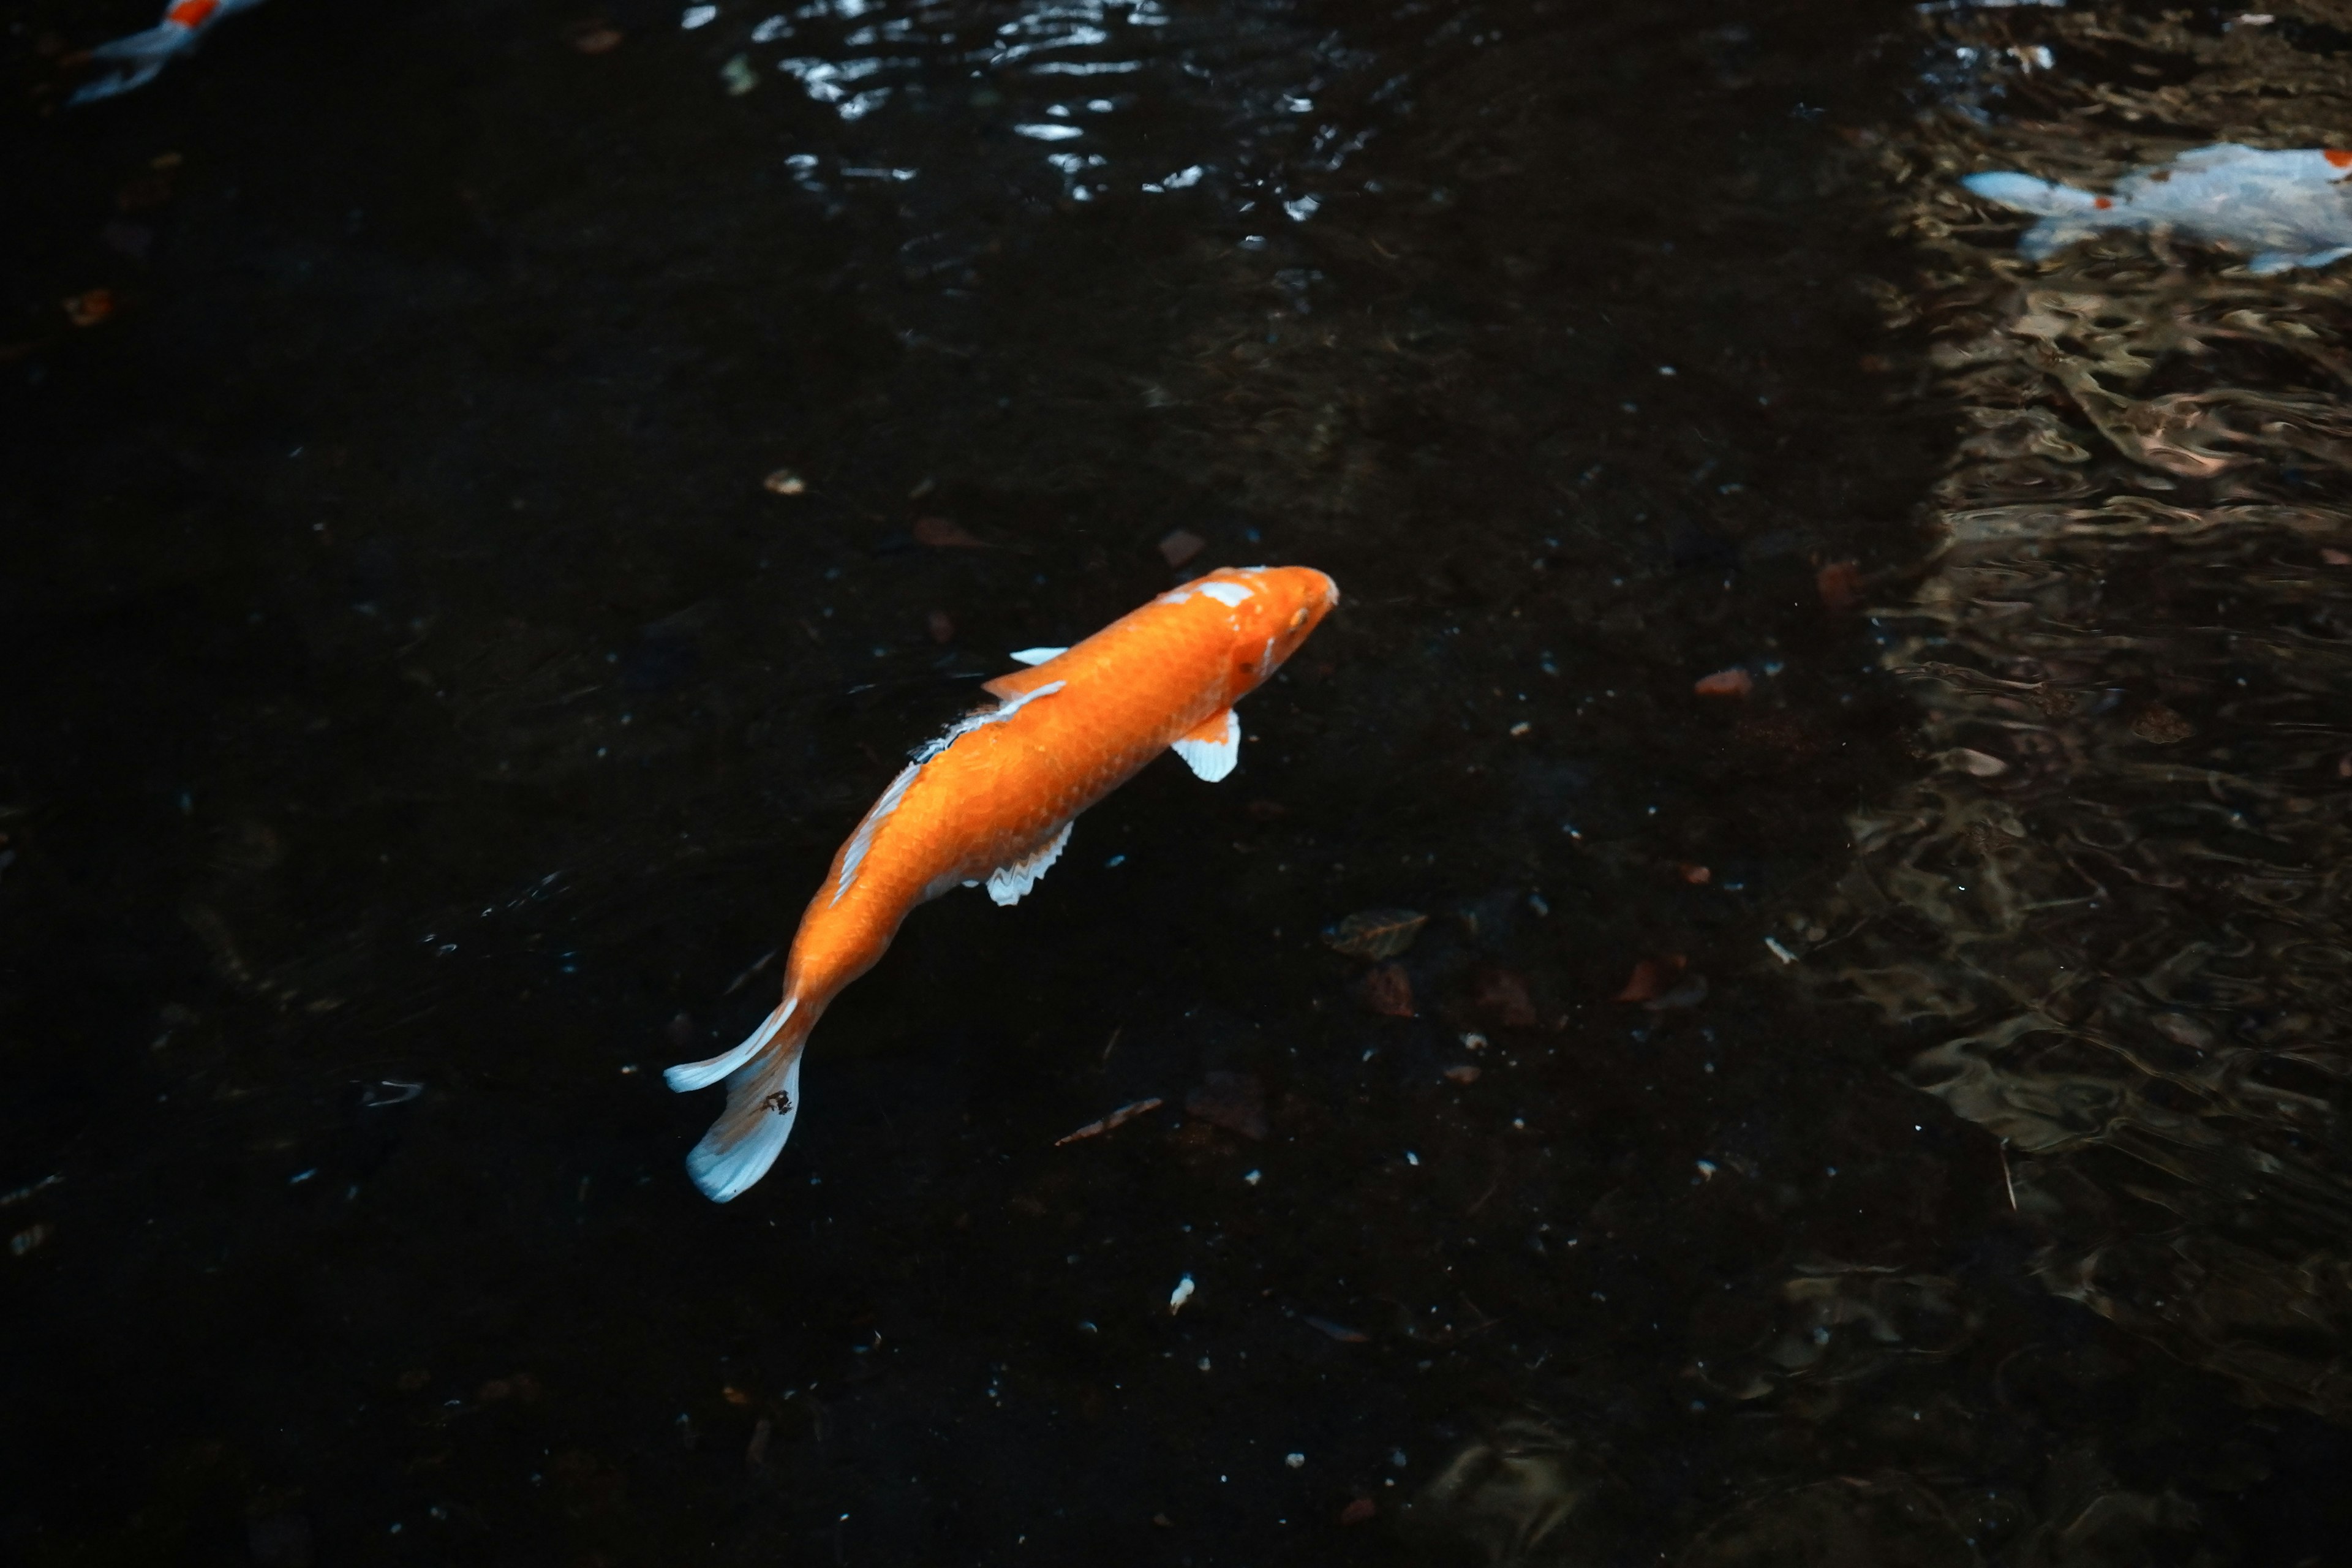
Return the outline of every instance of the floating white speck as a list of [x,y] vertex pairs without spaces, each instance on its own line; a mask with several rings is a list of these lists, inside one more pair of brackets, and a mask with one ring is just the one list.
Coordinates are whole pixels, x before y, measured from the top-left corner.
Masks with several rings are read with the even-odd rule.
[[1195,1292],[1195,1282],[1188,1272],[1181,1278],[1170,1299],[1169,1309],[1171,1316],[1178,1312],[1186,1304]]
[[706,26],[717,18],[719,10],[715,5],[698,5],[687,7],[681,16],[681,27],[685,30],[695,30]]
[[1288,1468],[1297,1469],[1303,1468],[1306,1462],[1305,1455],[1299,1452],[1292,1452],[1286,1455],[1284,1462]]
[[1783,963],[1795,963],[1798,960],[1798,955],[1784,945],[1777,938],[1769,935],[1764,938],[1765,946]]
[[1013,129],[1017,134],[1039,141],[1056,142],[1076,139],[1085,135],[1081,128],[1070,125],[1045,123],[1016,124]]
[[1282,203],[1283,210],[1295,222],[1304,222],[1320,208],[1322,202],[1319,196],[1310,194]]
[[1245,1184],[1254,1186],[1260,1184],[1262,1177],[1262,1171],[1253,1170],[1244,1174],[1243,1180]]
[[1408,1164],[1416,1167],[1420,1164],[1417,1153],[1408,1150],[1405,1155]]

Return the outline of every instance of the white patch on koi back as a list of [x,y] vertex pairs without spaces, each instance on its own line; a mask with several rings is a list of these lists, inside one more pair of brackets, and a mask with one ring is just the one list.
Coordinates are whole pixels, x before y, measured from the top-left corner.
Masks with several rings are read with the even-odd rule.
[[921,769],[922,763],[919,760],[902,771],[877,801],[857,826],[844,855],[841,872],[832,903],[837,903],[849,889],[880,825],[899,805],[906,792]]
[[1032,667],[1045,663],[1067,652],[1067,647],[1041,647],[1014,651],[1008,656],[1018,664]]
[[917,764],[927,763],[944,752],[961,737],[991,724],[1002,722],[1011,719],[1030,702],[1059,691],[1066,686],[1066,681],[1057,679],[1003,702],[996,708],[968,715],[915,753]]
[[1244,584],[1221,582],[1203,584],[1200,589],[1201,593],[1216,600],[1230,608],[1236,607],[1245,600],[1255,595],[1255,590]]
[[1008,907],[1019,900],[1059,858],[1070,837],[1073,824],[1066,822],[1049,840],[1024,858],[995,870],[986,879],[991,899],[1001,907]]

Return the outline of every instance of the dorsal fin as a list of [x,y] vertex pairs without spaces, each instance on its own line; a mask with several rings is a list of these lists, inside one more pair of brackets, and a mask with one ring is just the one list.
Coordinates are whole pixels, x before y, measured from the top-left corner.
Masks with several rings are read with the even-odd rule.
[[1010,700],[1055,681],[1066,679],[1067,671],[1060,668],[1068,649],[1055,650],[1055,656],[1028,668],[1013,671],[983,682],[982,689],[1003,700]]

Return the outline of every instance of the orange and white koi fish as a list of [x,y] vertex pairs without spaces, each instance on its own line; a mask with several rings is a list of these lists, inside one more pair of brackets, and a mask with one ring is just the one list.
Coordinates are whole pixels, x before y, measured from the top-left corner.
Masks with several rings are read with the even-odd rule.
[[1339,602],[1332,580],[1312,568],[1220,569],[1169,592],[1070,648],[1036,647],[1011,656],[1028,668],[985,682],[998,705],[969,715],[914,755],[836,853],[824,882],[808,905],[787,957],[781,1004],[739,1047],[703,1061],[669,1068],[665,1081],[680,1092],[726,1080],[728,1107],[686,1162],[695,1184],[714,1201],[729,1202],[764,1175],[784,1144],[798,1112],[800,1061],[810,1032],[834,997],[879,960],[911,910],[955,887],[984,884],[998,905],[1015,903],[1062,854],[1076,817],[1170,749],[1205,781],[1222,780],[1236,764],[1242,733],[1233,705],[1271,676]]
[[135,89],[153,79],[173,57],[194,46],[201,35],[223,16],[258,4],[260,0],[171,0],[158,26],[100,46],[89,52],[92,60],[117,64],[121,68],[82,86],[69,99],[70,103],[88,102]]

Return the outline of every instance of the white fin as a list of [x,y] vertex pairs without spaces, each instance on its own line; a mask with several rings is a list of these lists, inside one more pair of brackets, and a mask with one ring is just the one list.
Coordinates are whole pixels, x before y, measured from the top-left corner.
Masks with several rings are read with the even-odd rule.
[[1014,651],[1009,657],[1016,662],[1024,666],[1034,666],[1042,664],[1068,651],[1067,647],[1041,647]]
[[195,28],[164,24],[102,45],[89,51],[92,60],[124,63],[126,68],[81,86],[68,100],[73,104],[89,102],[132,90],[152,79],[175,55],[193,46],[197,36]]
[[779,1030],[788,1022],[797,1006],[798,997],[789,998],[768,1016],[755,1032],[734,1048],[712,1058],[670,1067],[664,1073],[665,1081],[673,1091],[687,1092],[700,1089],[737,1071],[772,1040]]
[[1235,607],[1255,595],[1255,590],[1244,584],[1224,582],[1201,584],[1200,592],[1230,607]]
[[994,870],[987,879],[988,891],[992,900],[1000,906],[1010,906],[1017,902],[1059,858],[1070,837],[1073,824],[1066,822],[1044,845],[1021,860]]
[[1959,183],[1975,195],[2018,211],[2044,216],[2096,211],[2099,198],[2093,193],[2014,172],[1990,172],[1965,176]]
[[[729,1081],[730,1114],[721,1118],[687,1156],[687,1171],[698,1188],[715,1202],[727,1203],[760,1180],[769,1170],[787,1141],[798,1111],[801,1052],[794,1050],[784,1060],[753,1064]],[[772,1099],[774,1106],[758,1110],[747,1128],[736,1113],[739,1102],[755,1107]]]
[[1242,732],[1237,714],[1229,707],[1174,742],[1171,748],[1199,778],[1213,784],[1231,774],[1237,763]]

